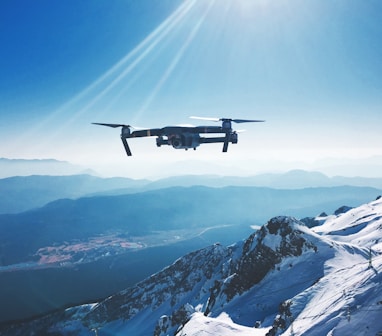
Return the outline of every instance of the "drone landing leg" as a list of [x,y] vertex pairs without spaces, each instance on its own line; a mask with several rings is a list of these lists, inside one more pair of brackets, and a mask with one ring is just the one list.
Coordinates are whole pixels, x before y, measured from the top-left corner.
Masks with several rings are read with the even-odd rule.
[[227,152],[228,148],[228,146],[230,139],[230,133],[226,133],[226,135],[224,141],[223,148],[222,152]]
[[132,154],[129,147],[125,137],[121,136],[121,139],[125,149],[127,156],[132,156]]

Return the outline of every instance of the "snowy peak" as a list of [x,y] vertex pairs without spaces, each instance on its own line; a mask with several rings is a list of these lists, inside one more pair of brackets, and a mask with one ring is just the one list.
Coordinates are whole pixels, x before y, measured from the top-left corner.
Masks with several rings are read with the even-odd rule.
[[314,238],[308,236],[312,233],[305,229],[303,223],[292,217],[280,216],[270,219],[267,224],[262,227],[259,231],[259,244],[270,247],[274,252],[278,253],[280,257],[293,256],[300,256],[304,250],[311,249],[317,250],[317,247],[310,241]]
[[382,252],[382,198],[379,197],[374,201],[356,208],[350,209],[346,212],[335,215],[328,216],[319,220],[324,220],[323,225],[314,228],[313,230],[321,235],[325,235],[336,241],[350,243],[360,247],[364,247],[369,248],[375,251]]
[[302,223],[293,218],[280,216],[273,218],[259,230],[253,234],[245,241],[240,258],[234,263],[230,260],[231,271],[228,277],[216,282],[214,286],[211,290],[211,294],[206,312],[206,314],[213,310],[217,301],[231,301],[234,297],[243,293],[258,283],[285,258],[290,257],[298,257],[305,251],[311,250],[317,253],[317,247],[312,241],[311,237],[302,231],[304,229],[301,225]]

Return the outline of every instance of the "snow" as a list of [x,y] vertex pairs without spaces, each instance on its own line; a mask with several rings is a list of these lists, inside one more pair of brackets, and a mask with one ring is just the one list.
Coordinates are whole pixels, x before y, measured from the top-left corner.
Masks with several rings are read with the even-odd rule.
[[[345,266],[347,267],[340,266],[334,271],[330,272],[313,287],[295,298],[297,305],[304,300],[308,302],[301,312],[293,311],[296,316],[293,325],[293,329],[296,335],[307,333],[310,335],[323,335],[331,332],[335,335],[358,335],[362,334],[371,335],[375,335],[382,330],[382,325],[377,316],[382,316],[382,307],[379,303],[382,299],[382,289],[380,286],[382,266],[382,258],[380,257],[374,262],[373,268],[369,268],[367,261]],[[288,335],[287,331],[283,334]]]
[[328,217],[324,224],[313,229],[316,232],[322,235],[331,236],[332,240],[350,243],[359,246],[370,248],[375,251],[382,252],[382,199],[380,199],[350,210],[338,216],[328,216]]
[[[258,284],[242,295],[206,317],[200,312],[193,314],[191,319],[183,328],[179,335],[195,336],[214,335],[266,335],[271,328],[277,313],[278,304],[287,300],[291,303],[291,322],[285,330],[278,330],[280,335],[288,336],[292,335],[378,335],[382,330],[382,257],[382,199],[350,210],[342,214],[321,219],[322,225],[313,229],[300,228],[318,247],[318,252],[305,251],[300,258],[287,257],[278,265],[278,269],[271,272]],[[264,243],[275,250],[278,242],[277,236],[270,235],[265,238]],[[257,329],[252,327],[255,319],[261,321],[263,328]],[[370,259],[370,248],[373,252]]]
[[223,313],[215,318],[207,317],[199,312],[195,312],[192,316],[190,320],[182,329],[176,336],[209,336],[213,335],[226,336],[234,335],[249,336],[264,336],[268,332],[270,328],[261,328],[247,327],[234,323],[228,315],[229,314]]
[[263,244],[267,246],[273,250],[273,251],[277,251],[277,247],[279,247],[282,239],[283,238],[279,235],[275,235],[269,234],[263,238]]

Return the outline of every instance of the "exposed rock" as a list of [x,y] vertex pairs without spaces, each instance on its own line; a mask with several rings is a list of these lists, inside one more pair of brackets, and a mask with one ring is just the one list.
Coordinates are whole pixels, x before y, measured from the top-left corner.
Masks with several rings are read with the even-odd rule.
[[338,216],[339,215],[347,212],[352,209],[354,208],[347,206],[341,206],[341,207],[337,209],[334,213],[334,215]]
[[219,301],[225,300],[228,302],[233,299],[236,295],[240,295],[262,280],[269,271],[273,270],[278,263],[284,258],[290,256],[300,256],[304,249],[312,249],[317,252],[317,247],[312,243],[306,240],[302,231],[298,230],[296,226],[302,223],[293,218],[280,216],[273,218],[264,226],[258,231],[250,236],[244,244],[241,258],[232,267],[231,274],[226,278],[220,280],[216,280],[214,285],[211,289],[211,293],[205,313],[207,315],[213,308],[218,297],[220,296]]

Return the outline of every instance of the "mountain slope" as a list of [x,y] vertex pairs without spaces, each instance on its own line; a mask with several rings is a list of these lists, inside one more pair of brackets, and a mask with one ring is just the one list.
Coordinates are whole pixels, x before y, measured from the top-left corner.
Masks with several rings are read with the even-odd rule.
[[[47,332],[64,334],[70,331],[90,336],[95,329],[99,334],[170,335],[206,335],[210,332],[221,335],[249,335],[252,329],[252,335],[327,335],[348,335],[352,334],[375,335],[382,331],[382,289],[380,285],[382,278],[382,252],[380,242],[382,238],[382,198],[344,213],[324,219],[324,224],[311,230],[294,218],[282,216],[274,217],[246,240],[228,247],[217,244],[186,255],[167,268],[134,286],[93,305],[77,307],[16,327],[20,335],[32,326],[36,332]],[[354,228],[355,223],[362,223],[356,231],[347,229]],[[4,334],[17,333],[15,329],[8,329]]]
[[[382,323],[380,316],[382,309],[382,289],[380,285],[382,278],[382,216],[382,200],[377,200],[336,216],[329,216],[324,225],[313,229],[320,234],[318,238],[321,243],[328,244],[330,251],[324,254],[323,267],[317,265],[320,247],[313,260],[315,264],[309,264],[305,254],[300,257],[297,264],[290,264],[291,269],[281,277],[273,272],[269,273],[264,281],[236,299],[233,303],[224,304],[223,308],[209,315],[217,316],[216,321],[210,321],[208,325],[209,330],[214,330],[215,326],[220,325],[219,314],[222,310],[238,323],[248,325],[243,317],[243,306],[246,314],[253,324],[252,316],[256,315],[266,328],[259,335],[291,334],[296,335],[338,335],[376,335],[382,332]],[[194,313],[191,318],[178,335],[205,335],[196,331],[206,322],[199,315]],[[263,317],[259,310],[268,310],[270,302],[282,302],[278,309],[278,313],[272,323],[267,314]],[[304,277],[313,280],[315,275],[318,279],[304,290],[298,290],[296,295],[295,287],[304,283]],[[281,263],[280,270],[282,274],[284,265],[291,260],[286,259]],[[235,335],[227,327],[223,335]],[[285,290],[287,299],[279,297]],[[302,266],[301,272],[295,270]],[[257,308],[252,311],[253,306]]]

